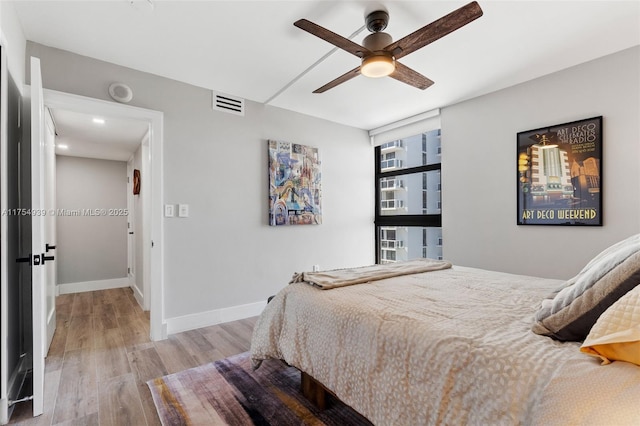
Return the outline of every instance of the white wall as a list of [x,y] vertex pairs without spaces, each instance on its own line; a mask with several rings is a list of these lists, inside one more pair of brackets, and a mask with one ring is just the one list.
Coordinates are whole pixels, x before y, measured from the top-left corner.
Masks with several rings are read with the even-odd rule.
[[[56,160],[57,176],[56,199],[58,212],[56,217],[57,235],[57,245],[56,252],[58,285],[115,279],[127,277],[127,217],[119,212],[127,209],[127,173],[126,162],[63,156],[57,156]],[[85,210],[93,210],[104,209],[106,214],[100,212],[95,215],[86,214]],[[64,215],[59,212],[63,211],[78,215]]]
[[[168,319],[262,301],[286,285],[294,272],[311,269],[315,263],[326,269],[370,264],[374,262],[373,223],[373,152],[367,132],[285,110],[247,101],[245,117],[212,111],[212,91],[28,42],[27,53],[41,58],[43,79],[47,88],[110,101],[106,90],[111,82],[120,81],[130,85],[134,93],[132,105],[164,112],[164,203],[174,204],[183,203],[190,205],[190,218],[165,218],[164,223],[164,317]],[[323,206],[323,224],[318,226],[268,227],[267,139],[283,140],[319,147],[322,161]]]
[[25,50],[26,42],[13,2],[0,1],[0,26],[1,42],[2,46],[7,52],[8,69],[21,92],[24,83],[25,71]]
[[[577,273],[590,258],[609,245],[640,230],[640,46],[630,49],[513,87],[451,106],[442,109],[442,165],[444,257],[457,264],[546,277],[567,278]],[[603,227],[516,226],[516,136],[518,132],[603,115]]]

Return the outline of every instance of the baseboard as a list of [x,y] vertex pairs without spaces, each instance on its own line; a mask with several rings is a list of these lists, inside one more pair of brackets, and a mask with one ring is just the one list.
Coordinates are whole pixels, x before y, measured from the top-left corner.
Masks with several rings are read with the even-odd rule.
[[60,294],[66,294],[110,289],[115,288],[129,287],[130,285],[129,279],[127,277],[123,278],[111,279],[93,281],[59,284],[57,287]]
[[187,315],[179,317],[170,318],[166,320],[166,327],[168,335],[227,322],[243,319],[259,315],[266,306],[266,301],[252,303],[225,308],[200,313]]
[[128,278],[129,280],[129,286],[132,288],[134,296],[140,307],[144,309],[144,296],[137,284],[135,276],[130,275]]
[[0,398],[0,424],[3,425],[7,424],[9,420],[8,415],[8,401],[6,398],[2,398],[1,400]]

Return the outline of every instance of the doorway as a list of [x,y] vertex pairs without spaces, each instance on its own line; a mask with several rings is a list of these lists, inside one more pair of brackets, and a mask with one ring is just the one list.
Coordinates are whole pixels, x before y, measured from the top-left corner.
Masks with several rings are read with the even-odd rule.
[[166,328],[163,324],[162,317],[162,269],[161,265],[162,253],[162,190],[161,186],[162,166],[162,138],[163,116],[161,112],[49,90],[44,90],[44,105],[51,109],[88,114],[115,119],[143,121],[147,123],[148,131],[144,140],[149,142],[142,144],[145,168],[146,179],[141,180],[142,186],[140,192],[148,197],[147,207],[143,210],[141,219],[138,228],[141,234],[139,239],[142,250],[142,266],[138,272],[142,275],[143,308],[150,311],[150,339],[159,340],[166,338]]
[[[142,282],[127,278],[127,269],[136,269],[133,264],[127,264],[127,241],[131,232],[131,237],[140,237],[140,232],[134,233],[134,219],[136,212],[133,207],[142,207],[140,200],[144,194],[136,196],[136,203],[128,203],[128,181],[132,180],[132,173],[127,173],[127,161],[136,157],[139,169],[148,162],[141,153],[143,140],[148,133],[148,121],[133,120],[100,116],[90,113],[78,113],[65,110],[47,108],[48,115],[55,124],[55,142],[56,148],[55,173],[51,181],[55,181],[55,217],[57,249],[58,283],[59,294],[75,293],[121,287],[130,287],[140,295],[139,303],[146,311]],[[142,261],[142,252],[137,257]]]

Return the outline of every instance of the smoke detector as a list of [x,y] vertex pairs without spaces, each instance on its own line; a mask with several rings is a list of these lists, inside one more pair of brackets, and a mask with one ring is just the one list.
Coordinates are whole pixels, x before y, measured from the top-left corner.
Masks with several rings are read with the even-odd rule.
[[127,103],[131,101],[133,97],[133,93],[131,88],[127,84],[117,82],[110,85],[108,90],[110,95],[115,101],[123,103]]

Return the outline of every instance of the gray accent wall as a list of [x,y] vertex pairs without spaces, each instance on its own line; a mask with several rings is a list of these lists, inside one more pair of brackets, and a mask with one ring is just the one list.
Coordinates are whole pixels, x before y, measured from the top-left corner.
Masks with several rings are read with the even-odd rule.
[[[41,58],[44,87],[108,101],[108,85],[114,81],[129,84],[133,91],[132,105],[164,112],[164,175],[162,184],[165,204],[189,204],[190,218],[167,218],[163,219],[164,241],[164,319],[173,318],[262,301],[287,285],[293,273],[311,269],[314,264],[326,269],[370,264],[374,262],[373,188],[373,151],[366,131],[247,100],[245,117],[213,111],[211,90],[168,79],[37,44],[27,42],[27,55]],[[271,227],[268,223],[267,139],[275,139],[319,147],[322,164],[323,206],[323,224],[318,226]]]
[[[537,276],[568,278],[574,275],[596,254],[611,244],[640,231],[640,46],[617,53],[534,80],[442,109],[442,164],[444,257],[457,264]],[[516,226],[516,136],[518,132],[603,115],[603,227]]]
[[58,214],[56,218],[57,236],[57,284],[74,283],[121,278],[127,278],[127,216],[120,213],[127,209],[127,162],[83,158],[67,156],[57,156],[56,161],[57,176],[56,197]]

